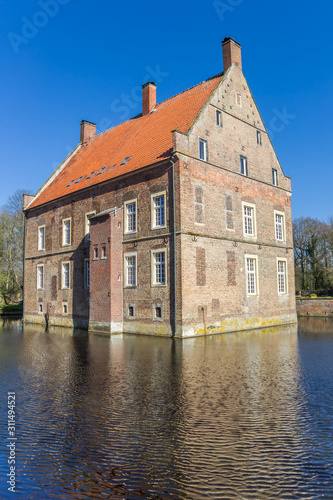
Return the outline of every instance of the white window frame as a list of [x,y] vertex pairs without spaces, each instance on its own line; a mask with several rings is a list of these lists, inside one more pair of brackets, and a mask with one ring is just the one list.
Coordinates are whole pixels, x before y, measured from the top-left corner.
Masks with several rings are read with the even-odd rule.
[[[248,159],[246,156],[242,155],[240,155],[240,171],[241,175],[248,177]],[[244,170],[244,172],[241,171]]]
[[221,111],[217,109],[216,110],[216,125],[222,128],[223,128],[223,116],[222,111]]
[[90,240],[90,227],[89,218],[94,215],[96,215],[96,211],[92,211],[85,213],[85,240],[88,241]]
[[236,104],[240,107],[242,107],[242,95],[240,93],[236,93]]
[[[276,258],[277,274],[277,288],[278,294],[279,296],[288,294],[288,264],[287,259],[278,257]],[[280,261],[284,263],[284,291],[280,291],[280,274],[279,265]]]
[[278,178],[278,172],[276,168],[272,168],[272,182],[273,186],[279,187],[277,186],[279,185]]
[[[45,250],[45,225],[38,227],[38,251],[42,251]],[[43,229],[43,235],[42,246],[41,243],[41,232]]]
[[[246,254],[245,257],[245,272],[246,282],[245,280],[246,286],[246,295],[249,297],[255,297],[259,296],[259,276],[258,261],[258,257],[259,256],[255,255]],[[250,260],[254,261],[255,265],[254,272],[254,281],[255,289],[254,293],[249,292],[249,277],[248,264],[248,260]]]
[[93,260],[96,261],[99,259],[99,255],[98,246],[95,246],[93,249]]
[[[243,236],[247,238],[255,239],[257,237],[256,218],[256,206],[253,204],[246,202],[242,202],[242,209],[243,229]],[[245,214],[245,208],[250,208],[252,211],[252,234],[246,233]]]
[[[125,288],[136,288],[137,286],[137,252],[129,252],[124,255],[124,278]],[[128,273],[129,269],[129,264],[128,260],[129,258],[133,258],[135,259],[135,263],[134,270],[135,271],[134,275],[135,283],[129,283],[129,277]]]
[[[199,156],[200,160],[208,162],[208,142],[207,140],[200,137],[199,138]],[[203,144],[203,159],[201,156],[201,144]]]
[[101,255],[101,260],[106,260],[107,258],[106,249],[106,245],[102,245],[101,250],[102,250]]
[[90,287],[90,259],[85,259],[84,262],[84,288],[89,289]]
[[[131,199],[133,200],[129,200],[124,203],[124,233],[127,234],[133,234],[137,232],[138,224],[137,204],[137,199]],[[134,229],[129,230],[128,227],[128,223],[129,217],[128,219],[129,214],[127,212],[127,206],[132,204],[136,205],[135,206],[135,229],[133,230]]]
[[[284,243],[286,240],[285,220],[285,213],[283,212],[278,211],[274,211],[274,226],[275,238],[276,242],[280,243]],[[282,229],[282,239],[279,239],[278,237],[277,224],[276,217],[278,216],[282,217],[282,225],[281,223]]]
[[[151,285],[154,287],[163,287],[167,286],[167,249],[165,248],[159,248],[161,249],[157,249],[151,250]],[[164,283],[156,281],[156,270],[157,264],[155,259],[155,255],[163,253],[164,255],[164,279],[165,277]]]
[[[62,220],[62,246],[70,246],[71,244],[71,223],[71,217],[67,218]],[[66,223],[69,222],[69,242],[66,242],[65,239],[65,234],[66,236],[65,229],[65,223]]]
[[[70,261],[63,261],[61,264],[61,279],[62,289],[70,289]],[[65,272],[64,270],[66,265],[68,265],[68,286],[65,286]]]
[[[165,228],[166,226],[166,191],[162,191],[164,192],[155,193],[151,195],[151,228],[152,230],[156,229]],[[162,198],[163,196],[164,204],[164,224],[158,225],[156,224],[157,216],[157,209],[160,207],[155,207],[155,199],[160,197]]]
[[256,131],[257,141],[257,145],[262,146],[262,132],[259,130]]
[[[45,279],[44,272],[44,264],[38,264],[37,267],[37,290],[44,290],[44,277]],[[40,276],[40,269],[42,270],[42,274]],[[42,284],[40,278],[42,275]],[[41,285],[43,286],[40,286]]]

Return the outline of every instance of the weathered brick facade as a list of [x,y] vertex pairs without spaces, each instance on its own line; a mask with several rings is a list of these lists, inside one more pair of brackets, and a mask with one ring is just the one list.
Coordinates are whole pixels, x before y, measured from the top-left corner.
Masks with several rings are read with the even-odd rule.
[[[59,196],[52,194],[52,187],[72,166],[63,166],[49,183],[26,209],[25,283],[24,317],[26,322],[44,322],[46,313],[50,323],[110,333],[122,332],[184,337],[296,322],[295,306],[290,179],[284,175],[241,69],[240,47],[229,38],[223,41],[225,67],[223,74],[188,128],[170,130],[171,148],[157,156],[158,161],[139,169],[73,192]],[[155,85],[144,86],[144,120],[160,120],[161,125],[153,125],[157,135],[150,140],[158,141],[159,126],[164,126],[163,111],[173,101],[155,107]],[[88,140],[81,148],[94,148],[92,123],[84,122],[80,135]],[[140,148],[140,139],[137,134],[131,142],[133,149]],[[87,214],[90,214],[90,235],[87,236]],[[150,148],[146,137],[142,147]],[[44,233],[44,249],[40,241]],[[45,201],[38,206],[38,198]],[[47,202],[47,189],[51,194]]]

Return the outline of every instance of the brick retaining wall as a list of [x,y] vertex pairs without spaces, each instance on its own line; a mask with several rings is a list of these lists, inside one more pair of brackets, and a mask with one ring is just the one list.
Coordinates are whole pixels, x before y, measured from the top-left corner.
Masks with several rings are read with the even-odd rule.
[[296,304],[297,312],[298,316],[333,316],[333,298],[327,298],[329,299],[321,298],[306,299],[296,298]]

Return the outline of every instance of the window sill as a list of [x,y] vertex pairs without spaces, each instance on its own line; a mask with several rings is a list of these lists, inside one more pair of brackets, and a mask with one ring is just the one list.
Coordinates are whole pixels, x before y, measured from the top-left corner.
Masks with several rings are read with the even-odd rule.
[[152,284],[151,287],[156,288],[163,287],[167,287],[167,283],[163,284]]
[[44,288],[38,288],[37,286],[37,291],[44,291]]
[[162,225],[164,226],[155,226],[151,227],[151,230],[164,229],[166,228],[166,225]]
[[98,259],[100,258],[95,258],[95,257],[91,260],[96,261],[100,260]]
[[62,287],[61,290],[70,290],[70,288],[68,287]]
[[137,285],[126,285],[125,284],[124,289],[136,289],[137,287]]
[[[107,260],[107,257],[101,257],[100,261],[101,260]],[[97,258],[96,260],[98,260]]]

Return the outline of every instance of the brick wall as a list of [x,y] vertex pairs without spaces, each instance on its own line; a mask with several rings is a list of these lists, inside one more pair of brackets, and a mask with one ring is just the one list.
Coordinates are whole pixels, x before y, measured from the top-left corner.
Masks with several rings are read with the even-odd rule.
[[300,316],[333,316],[333,298],[327,299],[320,298],[310,299],[301,299],[297,298],[296,301],[297,314]]

